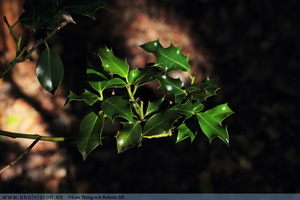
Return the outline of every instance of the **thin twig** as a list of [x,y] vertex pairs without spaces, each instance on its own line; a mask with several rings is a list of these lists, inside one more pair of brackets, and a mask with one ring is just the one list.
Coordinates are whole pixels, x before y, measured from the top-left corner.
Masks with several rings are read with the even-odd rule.
[[41,136],[39,136],[24,152],[15,160],[5,167],[0,171],[0,174],[4,172],[6,170],[12,167],[13,166],[19,161],[26,155],[29,153],[29,152],[36,144],[41,138]]
[[[26,47],[23,48],[21,52],[20,53],[17,49],[16,56],[16,58],[10,63],[9,64],[5,71],[1,73],[0,78],[1,79],[6,73],[10,71],[13,66],[17,63],[24,62],[28,60],[33,52],[42,44],[55,34],[58,30],[58,27],[55,27],[49,35],[43,39],[38,40],[34,45],[28,52],[26,56],[22,59],[21,58],[27,49]],[[14,24],[11,27],[9,24],[6,17],[4,15],[4,20],[8,27],[10,31],[10,33],[14,40],[17,45],[18,45],[18,41],[12,29],[18,22],[18,21]]]
[[17,45],[18,41],[18,40],[15,35],[12,29],[16,24],[17,22],[12,26],[10,26],[7,20],[6,16],[4,16],[4,20],[6,24],[9,29],[10,33],[14,40]]
[[33,135],[18,133],[9,132],[0,130],[0,136],[4,136],[13,138],[17,138],[32,139],[36,139],[40,137],[40,140],[45,141],[57,142],[68,141],[76,140],[78,138],[74,137],[49,137],[37,135]]

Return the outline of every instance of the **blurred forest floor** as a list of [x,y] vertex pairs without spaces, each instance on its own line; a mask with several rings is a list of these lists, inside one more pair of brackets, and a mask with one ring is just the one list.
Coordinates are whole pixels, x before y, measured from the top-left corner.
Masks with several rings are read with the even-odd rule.
[[[297,111],[299,110],[299,48],[300,44],[298,18],[299,1],[230,1],[196,0],[186,1],[156,0],[152,1],[140,0],[115,0],[106,2],[112,7],[113,13],[101,10],[97,12],[95,21],[83,17],[73,16],[78,25],[68,25],[49,41],[49,45],[61,55],[65,68],[65,80],[53,97],[41,88],[35,76],[35,62],[38,52],[33,57],[33,61],[19,64],[0,83],[0,126],[1,130],[43,135],[62,136],[78,135],[80,119],[91,109],[81,103],[73,102],[66,107],[62,107],[69,90],[80,92],[83,88],[87,54],[90,58],[101,47],[107,46],[112,48],[119,57],[126,58],[132,68],[143,67],[145,63],[154,61],[152,56],[147,54],[137,46],[159,38],[165,48],[172,42],[176,46],[181,45],[184,56],[189,54],[192,70],[199,75],[198,82],[208,75],[214,79],[221,88],[216,96],[206,102],[208,107],[227,102],[236,113],[224,121],[228,126],[230,141],[230,149],[216,138],[211,145],[203,134],[199,134],[191,145],[189,139],[175,145],[176,137],[142,141],[142,148],[135,148],[117,155],[114,139],[105,139],[102,147],[97,148],[84,163],[74,143],[61,143],[39,142],[24,160],[0,175],[0,192],[67,192],[122,193],[126,192],[169,193],[201,193],[254,192],[259,193],[300,192],[300,159],[299,155],[300,139],[298,135],[300,123]],[[0,137],[0,164],[1,168],[13,160],[31,144],[32,140],[12,139]],[[14,49],[4,23],[0,21],[0,70],[2,71],[14,55]],[[12,1],[0,0],[0,16],[7,15],[10,23],[14,23],[22,11],[21,1]],[[30,42],[26,45],[31,46],[35,38],[25,26],[19,26],[17,34],[24,34]],[[146,98],[151,98],[146,93],[153,94],[151,86],[140,92]]]

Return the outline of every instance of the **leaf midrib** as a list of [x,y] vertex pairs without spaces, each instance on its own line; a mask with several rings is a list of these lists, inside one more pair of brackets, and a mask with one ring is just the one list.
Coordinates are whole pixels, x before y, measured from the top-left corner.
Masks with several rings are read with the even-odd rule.
[[190,69],[183,64],[177,61],[166,55],[162,52],[160,50],[156,50],[156,49],[153,51],[158,52],[156,53],[164,57],[165,57],[170,60],[181,66],[185,69],[187,70],[185,71],[190,71],[188,70]]
[[[123,116],[125,116],[127,120],[131,121],[129,116],[126,114],[128,112],[123,112],[121,111],[123,110],[119,109],[120,108],[116,106],[112,103],[108,101],[105,102],[111,105],[118,110],[119,110],[122,112],[120,113],[125,113],[125,115]],[[113,121],[115,117],[119,116],[124,117],[121,115],[115,115],[117,116],[113,117]]]

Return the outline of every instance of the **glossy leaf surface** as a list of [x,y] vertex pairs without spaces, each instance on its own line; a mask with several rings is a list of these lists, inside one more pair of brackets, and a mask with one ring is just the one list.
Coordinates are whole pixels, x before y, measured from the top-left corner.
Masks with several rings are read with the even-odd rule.
[[100,93],[101,92],[106,88],[106,84],[109,78],[109,75],[106,73],[101,65],[101,63],[99,63],[96,61],[88,61],[87,68],[87,80],[88,82],[92,87],[94,89]]
[[159,88],[163,90],[166,94],[172,94],[177,95],[184,94],[186,90],[182,89],[184,87],[184,83],[178,78],[179,79],[174,79],[170,77],[167,75],[162,75],[160,74],[155,76],[158,80],[160,82],[160,86]]
[[156,138],[170,136],[172,135],[172,130],[173,126],[172,126],[175,121],[180,118],[180,115],[178,115],[170,111],[166,111],[164,112],[160,112],[156,114],[155,114],[150,118],[147,121],[144,127],[142,136],[146,138]]
[[204,105],[203,104],[199,102],[195,102],[193,105],[193,111],[196,113],[202,111],[204,109]]
[[87,105],[91,106],[96,102],[98,101],[98,96],[96,94],[92,93],[87,90],[85,90],[84,93],[83,93],[79,95],[75,94],[74,92],[70,91],[70,94],[69,94],[65,103],[66,106],[69,102],[70,102],[74,100],[79,101],[84,101]]
[[80,127],[79,136],[77,140],[77,147],[79,151],[82,155],[84,160],[86,159],[90,152],[94,150],[98,145],[102,144],[101,140],[101,136],[104,124],[104,118],[102,112],[99,116],[92,112],[86,116],[85,117],[82,121],[80,125]]
[[133,120],[131,105],[129,101],[124,99],[120,96],[114,96],[107,99],[102,103],[101,107],[105,114],[114,122],[114,119],[117,117],[121,117],[127,119],[127,120],[132,122]]
[[220,125],[219,121],[210,115],[206,113],[198,113],[197,116],[200,126],[205,135],[207,136],[210,141],[216,137],[219,137],[222,141],[228,145],[229,145],[229,138],[226,125],[225,127],[221,125]]
[[116,57],[111,50],[106,47],[104,48],[99,50],[98,54],[102,62],[102,64],[103,68],[109,72],[111,74],[116,74],[122,77],[126,78],[128,74],[129,69],[129,65],[128,65],[126,60],[122,60]]
[[146,116],[159,110],[160,105],[162,104],[165,98],[165,96],[163,96],[163,97],[157,100],[158,101],[149,102],[148,105],[145,116]]
[[106,87],[107,88],[115,87],[118,88],[126,87],[126,82],[120,78],[113,78],[109,80],[108,82],[107,80]]
[[62,62],[58,54],[52,50],[48,48],[46,48],[40,55],[37,61],[36,66],[36,74],[39,81],[43,88],[47,90],[49,92],[54,93],[60,84],[63,78],[64,74],[64,67]]
[[184,123],[183,123],[177,128],[178,132],[177,138],[176,142],[179,142],[189,137],[190,137],[191,141],[192,143],[195,138],[195,134],[196,136],[197,132],[194,134],[192,130]]
[[131,70],[129,74],[128,79],[130,83],[136,81],[141,75],[141,70],[139,69],[134,69],[136,70]]
[[194,106],[191,101],[188,101],[183,104],[179,104],[174,106],[170,108],[170,110],[176,112],[176,113],[185,115],[186,119],[190,118],[194,113]]
[[189,94],[193,100],[202,101],[207,99],[208,97],[215,96],[218,89],[219,89],[218,87],[212,79],[210,79],[207,77],[203,82],[199,83],[197,83],[188,88],[187,87],[187,92],[188,90]]
[[162,47],[162,46],[159,41],[159,39],[156,40],[140,46],[149,53],[153,53],[156,57],[156,61],[154,66],[162,67],[164,69],[165,73],[176,70],[185,71],[190,71],[190,67],[188,61],[188,56],[184,56],[181,52],[181,47],[175,47],[171,42],[171,45],[167,48]]
[[132,148],[140,144],[141,140],[141,136],[142,128],[140,124],[140,122],[134,120],[133,122],[124,122],[123,124],[123,128],[120,130],[119,131],[116,137],[117,143],[117,147],[118,153],[120,153],[130,148]]
[[220,125],[222,121],[226,118],[234,113],[228,106],[227,103],[226,104],[222,104],[215,107],[209,110],[205,111],[205,113],[210,115],[216,119],[219,123]]
[[157,71],[153,68],[149,66],[146,65],[144,68],[139,68],[138,71],[140,72],[136,72],[137,75],[134,80],[133,83],[136,86],[134,87],[139,87],[153,81],[154,79],[154,75],[158,74],[157,73]]

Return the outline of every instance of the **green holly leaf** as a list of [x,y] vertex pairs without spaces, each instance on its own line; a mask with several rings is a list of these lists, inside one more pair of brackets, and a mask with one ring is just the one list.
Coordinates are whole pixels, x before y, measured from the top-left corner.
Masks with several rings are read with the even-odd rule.
[[148,119],[144,127],[142,137],[149,138],[156,138],[170,136],[172,135],[172,130],[173,126],[172,126],[175,121],[181,117],[181,116],[176,114],[172,112],[167,110],[167,111],[154,114],[153,116]]
[[47,47],[40,55],[37,61],[36,66],[36,74],[39,81],[43,88],[47,90],[49,92],[53,94],[56,90],[60,84],[63,78],[64,74],[64,67],[62,62],[58,54],[47,46]]
[[92,93],[87,90],[85,90],[84,93],[83,93],[79,95],[75,94],[74,92],[70,91],[70,94],[69,94],[65,103],[66,106],[69,102],[70,102],[74,100],[79,101],[84,101],[87,105],[91,106],[96,102],[97,102],[99,98],[96,94]]
[[133,85],[137,88],[148,83],[153,81],[154,79],[154,74],[155,76],[158,72],[153,68],[148,65],[147,65],[143,68],[139,68],[138,71],[140,72],[136,72],[137,76],[136,75],[133,81]]
[[91,87],[100,93],[106,88],[106,84],[109,79],[109,76],[104,70],[100,63],[96,61],[88,61],[87,66],[87,80]]
[[201,113],[201,112],[196,114],[201,128],[204,133],[208,138],[211,143],[211,140],[217,137],[219,137],[225,144],[229,145],[229,138],[227,129],[226,125],[225,127],[221,125],[217,119],[210,115],[206,113]]
[[180,95],[176,95],[175,98],[175,103],[183,103],[186,99],[187,101],[187,97],[186,94],[182,94]]
[[194,108],[193,109],[194,113],[197,113],[203,110],[204,109],[204,105],[203,104],[199,102],[195,102],[193,105]]
[[114,87],[117,88],[121,88],[126,87],[126,82],[120,78],[114,78],[110,79],[108,82],[107,80],[106,88],[110,88]]
[[133,122],[125,122],[123,123],[123,127],[120,131],[119,129],[117,136],[116,134],[117,146],[118,153],[120,153],[130,148],[132,148],[140,144],[141,140],[141,136],[142,128],[139,121],[134,120]]
[[95,19],[94,14],[95,16],[96,11],[101,8],[108,10],[110,10],[110,8],[106,2],[102,0],[71,0],[73,1],[68,1],[67,4],[64,5],[64,10],[68,12],[77,14],[89,17]]
[[205,111],[205,113],[215,118],[219,123],[220,125],[222,121],[226,118],[234,113],[228,106],[226,102],[225,104],[222,104],[215,107],[209,110]]
[[163,96],[163,97],[159,99],[156,101],[151,102],[149,101],[145,116],[146,116],[159,110],[160,105],[162,104],[165,99],[165,96]]
[[197,133],[196,131],[195,133],[184,123],[182,124],[177,128],[178,132],[178,134],[176,142],[177,143],[189,137],[190,137],[192,143],[193,141],[194,140]]
[[82,120],[80,125],[79,136],[77,140],[77,147],[79,151],[82,155],[84,160],[86,159],[90,152],[94,150],[97,146],[102,144],[101,137],[104,124],[104,118],[102,112],[99,116],[92,112],[92,113],[89,114]]
[[177,95],[184,94],[186,90],[182,89],[184,87],[184,83],[178,78],[179,79],[174,79],[166,75],[165,75],[160,74],[155,76],[158,80],[160,83],[160,87],[158,87],[164,91],[164,93]]
[[142,45],[140,46],[149,53],[153,53],[156,57],[156,61],[154,66],[162,67],[166,73],[170,72],[175,70],[186,71],[190,72],[190,67],[188,61],[188,56],[184,56],[181,52],[181,48],[180,46],[176,47],[171,43],[171,45],[167,48],[163,48],[159,41],[159,39],[156,40]]
[[141,75],[141,70],[139,69],[134,69],[136,70],[131,70],[128,77],[129,82],[131,83],[137,80]]
[[37,30],[41,28],[45,28],[54,29],[58,23],[62,21],[63,20],[60,14],[61,12],[62,11],[58,7],[47,0],[26,0],[23,6],[24,11],[19,18],[19,21],[24,24],[31,26],[32,29],[36,31]]
[[188,101],[182,104],[178,104],[170,108],[169,110],[173,111],[179,114],[185,115],[185,119],[186,119],[190,118],[193,114],[194,116],[194,106],[191,101]]
[[212,79],[210,79],[207,77],[203,82],[199,83],[197,83],[188,88],[187,87],[187,92],[189,92],[189,96],[194,100],[201,101],[206,100],[208,97],[215,96],[218,89],[219,89],[218,87]]
[[114,52],[106,47],[99,50],[98,54],[102,62],[102,65],[105,70],[106,70],[111,74],[116,74],[124,78],[125,78],[128,76],[129,66],[126,60],[122,60],[116,57],[115,56],[113,53]]
[[116,117],[121,117],[126,119],[129,121],[133,122],[133,118],[132,114],[131,105],[129,101],[124,99],[120,96],[113,96],[103,101],[101,107],[103,111],[108,117],[110,119],[111,119],[113,123]]

